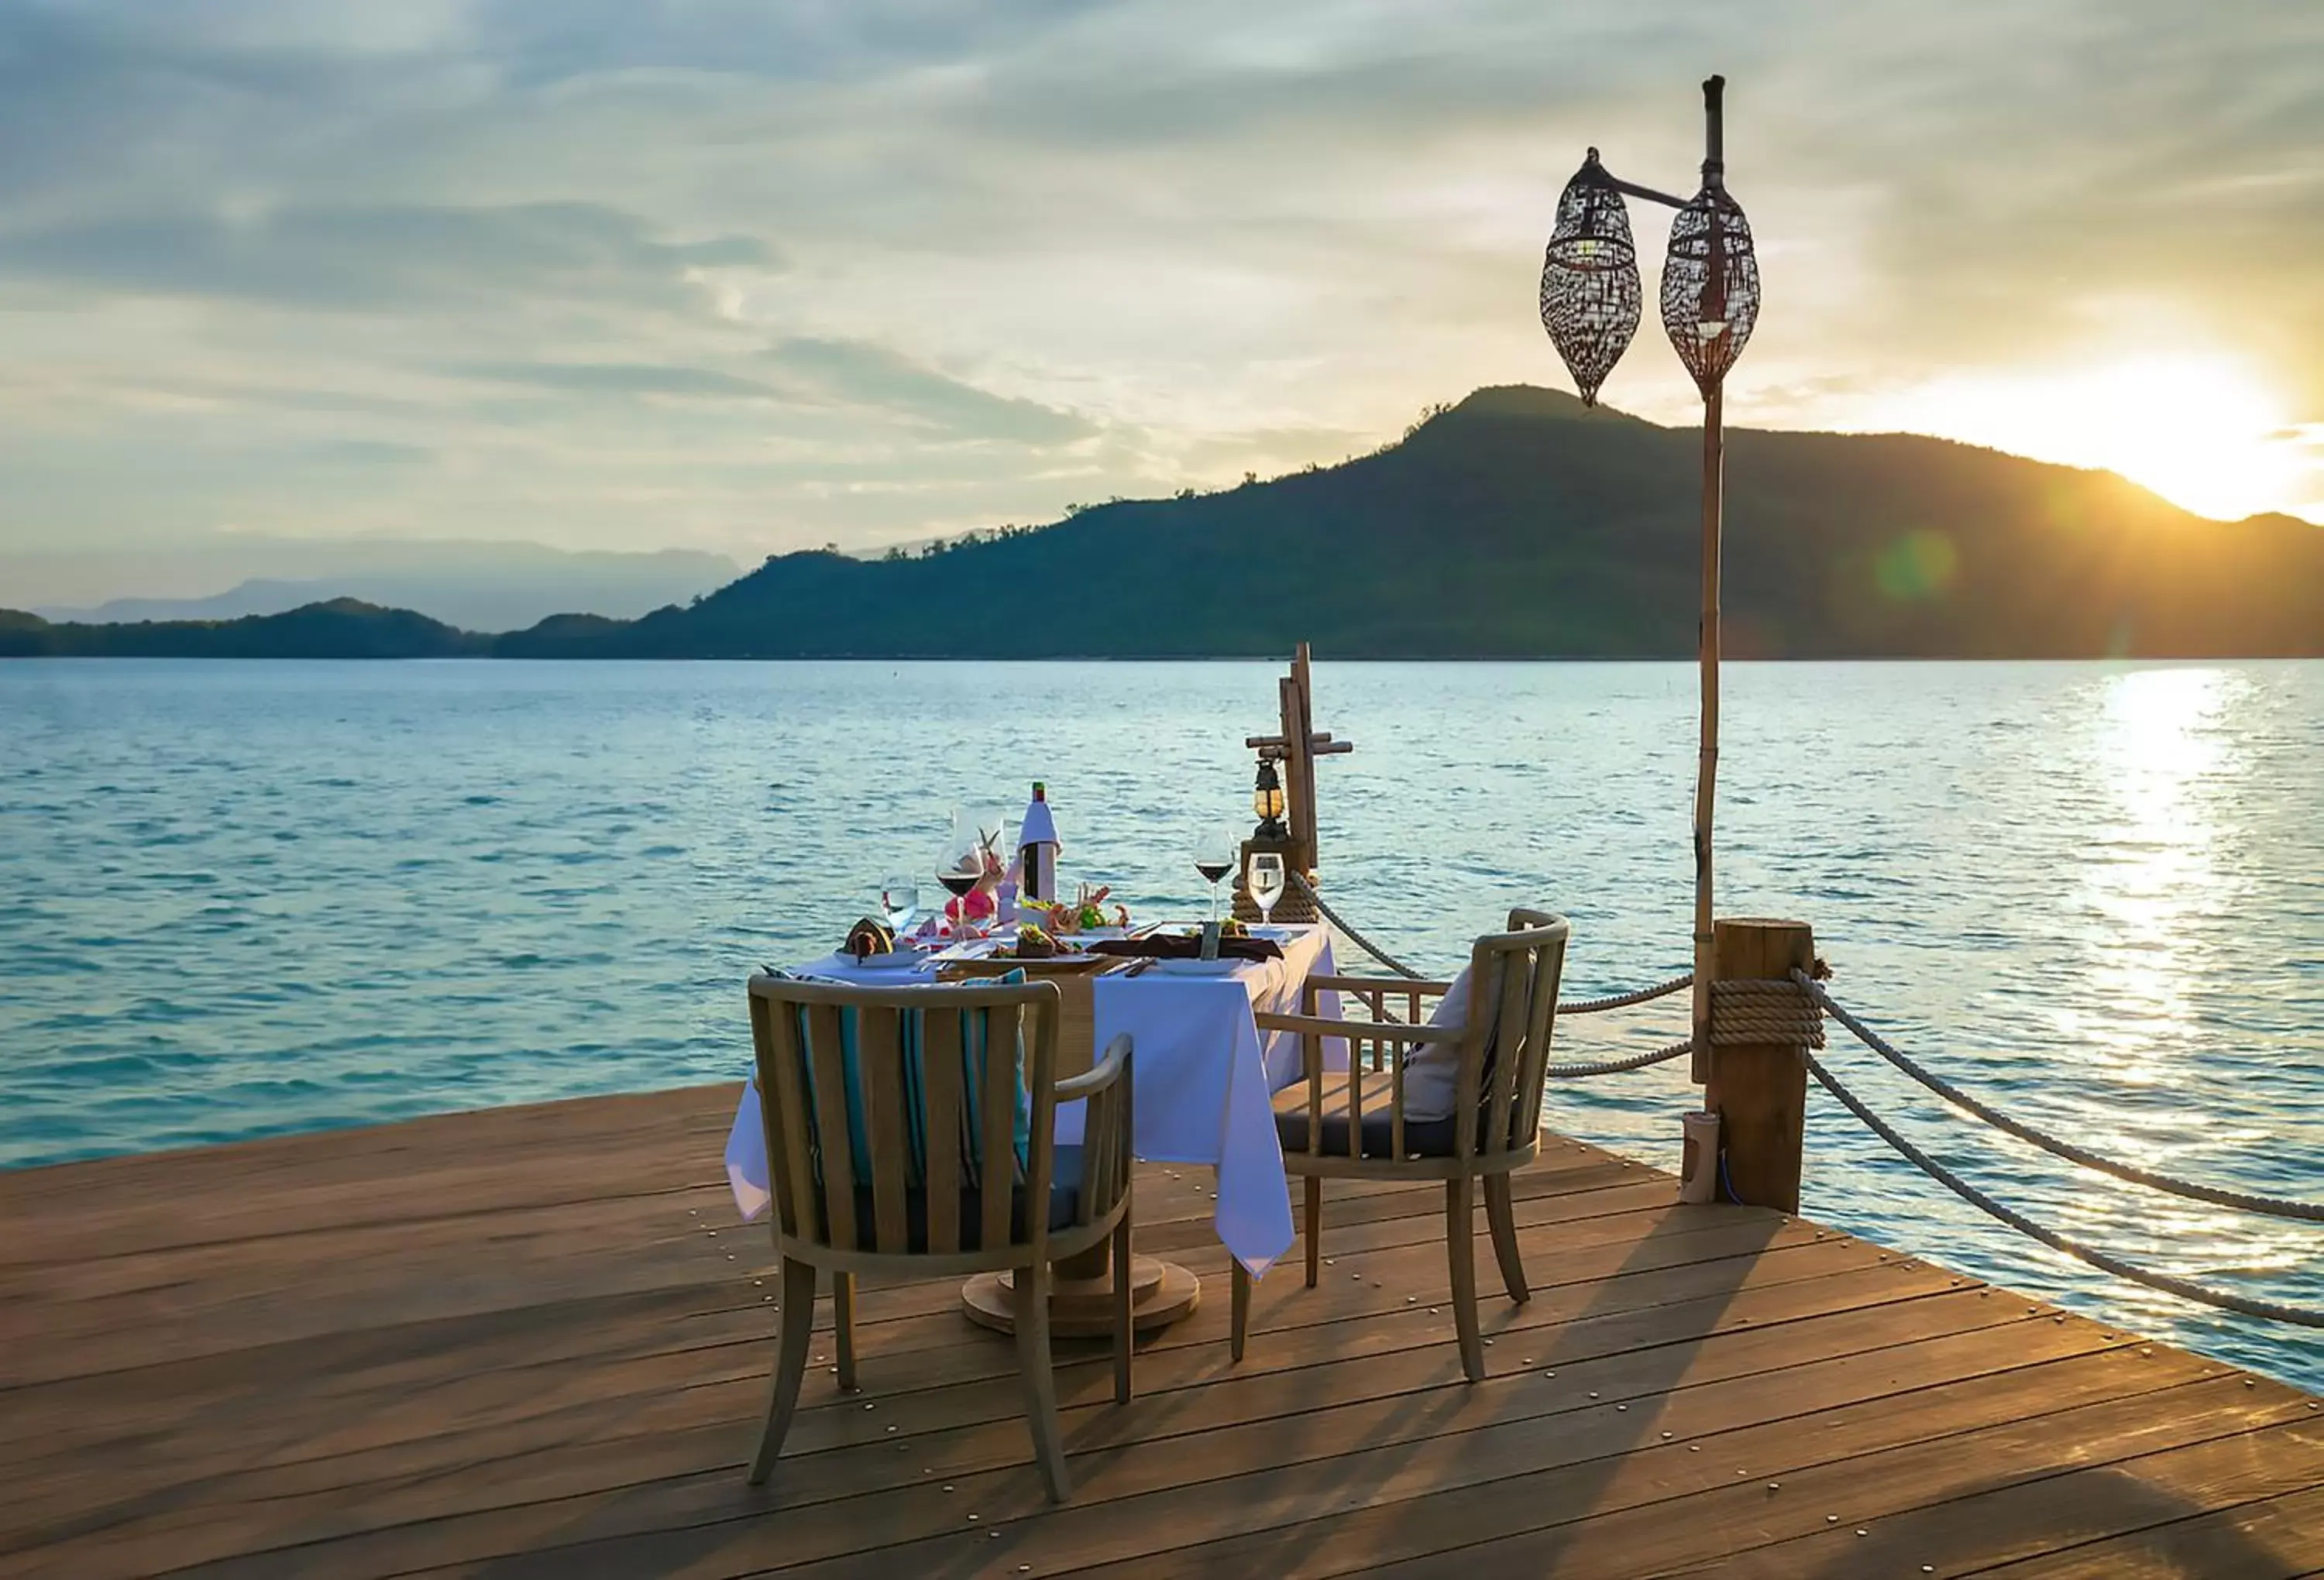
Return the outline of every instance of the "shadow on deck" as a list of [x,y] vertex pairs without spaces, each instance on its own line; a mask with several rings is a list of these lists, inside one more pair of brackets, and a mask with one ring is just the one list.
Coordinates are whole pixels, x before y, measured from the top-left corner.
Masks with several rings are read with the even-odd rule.
[[1831,1231],[1755,1208],[1677,1207],[1669,1177],[1570,1142],[1517,1177],[1518,1219],[1533,1299],[1517,1308],[1486,1281],[1487,1382],[1462,1384],[1446,1297],[1441,1191],[1330,1188],[1321,1286],[1303,1288],[1296,1256],[1258,1287],[1247,1361],[1228,1363],[1225,1257],[1211,1234],[1205,1171],[1150,1166],[1140,1171],[1138,1242],[1203,1275],[1203,1307],[1140,1349],[1136,1401],[1116,1410],[1102,1346],[1060,1346],[1058,1377],[1076,1499],[1050,1508],[1032,1468],[1009,1341],[967,1324],[951,1281],[867,1288],[859,1306],[860,1392],[839,1393],[825,1346],[771,1486],[744,1485],[773,1352],[768,1236],[736,1224],[718,1167],[731,1087],[450,1116],[367,1130],[0,1175],[0,1573],[732,1576],[773,1569],[862,1575],[1645,1575],[1697,1569],[1775,1576],[1954,1574],[2297,1575],[2324,1570],[2324,1418],[2309,1397]]

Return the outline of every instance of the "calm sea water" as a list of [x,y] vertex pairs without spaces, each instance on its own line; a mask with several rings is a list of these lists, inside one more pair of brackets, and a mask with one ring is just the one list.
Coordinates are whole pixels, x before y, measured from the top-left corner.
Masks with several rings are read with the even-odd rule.
[[[748,1063],[741,979],[754,966],[820,953],[890,873],[931,868],[950,804],[1017,812],[1033,778],[1048,781],[1067,843],[1065,876],[1114,883],[1145,916],[1201,903],[1190,856],[1198,828],[1248,819],[1248,733],[1273,723],[1275,667],[1262,665],[400,664],[42,661],[0,664],[0,1162],[24,1165],[559,1097],[739,1078]],[[1730,666],[1728,675],[1719,910],[1810,919],[1846,1003],[1983,1096],[2117,1156],[2255,1191],[2324,1195],[2324,664]],[[1324,876],[1349,916],[1427,969],[1449,969],[1511,903],[1548,904],[1575,921],[1569,994],[1614,991],[1686,968],[1694,698],[1689,666],[1323,666],[1318,721],[1360,745],[1321,768]],[[2088,1272],[1984,1219],[1902,1164],[1819,1091],[1811,1095],[1808,1210],[1854,1230],[2304,1383],[2324,1386],[2314,1336],[2208,1314]],[[1831,1061],[1918,1140],[2043,1220],[2156,1267],[2324,1308],[2324,1229],[2248,1219],[2090,1178],[1961,1122],[1836,1033]],[[1678,1065],[1556,1089],[1556,1125],[1667,1165],[1691,1093]],[[1561,1027],[1566,1058],[1638,1050],[1683,1033],[1683,999]]]

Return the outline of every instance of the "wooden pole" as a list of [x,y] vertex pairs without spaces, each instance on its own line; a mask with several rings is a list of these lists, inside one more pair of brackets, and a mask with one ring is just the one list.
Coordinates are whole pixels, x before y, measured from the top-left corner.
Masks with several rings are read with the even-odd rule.
[[1706,402],[1703,445],[1702,609],[1699,631],[1700,737],[1693,834],[1695,887],[1692,938],[1694,981],[1692,990],[1693,1075],[1698,1083],[1711,1080],[1714,1061],[1710,1037],[1711,987],[1718,979],[1713,926],[1713,830],[1720,721],[1721,502],[1723,460],[1721,392],[1715,389]]
[[[1800,1200],[1806,1070],[1802,1048],[1794,1043],[1720,1046],[1705,1096],[1707,1107],[1720,1114],[1728,1194],[1743,1203],[1796,1213]],[[1722,918],[1716,923],[1715,967],[1717,980],[1787,979],[1791,969],[1812,969],[1814,949],[1812,927],[1802,922]]]
[[[1700,737],[1693,834],[1695,898],[1692,936],[1693,958],[1692,1074],[1698,1084],[1711,1081],[1714,1057],[1710,1033],[1711,987],[1716,977],[1713,944],[1713,829],[1720,718],[1720,586],[1723,474],[1723,385],[1714,384],[1705,397],[1702,490],[1702,591],[1699,630]],[[1704,83],[1706,129],[1705,185],[1713,188],[1722,180],[1721,78],[1714,77]],[[1709,278],[1715,290],[1721,287],[1724,265],[1717,226],[1710,232]]]

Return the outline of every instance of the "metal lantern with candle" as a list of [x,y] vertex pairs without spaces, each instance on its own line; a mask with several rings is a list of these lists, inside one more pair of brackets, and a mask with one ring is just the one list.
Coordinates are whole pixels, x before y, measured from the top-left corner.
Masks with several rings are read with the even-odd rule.
[[1286,803],[1279,774],[1272,758],[1263,754],[1259,760],[1252,799],[1253,813],[1259,820],[1253,838],[1287,842],[1290,834],[1283,821]]
[[[1274,749],[1261,748],[1251,800],[1252,812],[1259,822],[1243,843],[1231,914],[1242,922],[1260,920],[1262,911],[1252,897],[1250,876],[1253,855],[1266,853],[1279,859],[1286,871],[1306,877],[1298,843],[1288,821],[1289,804]],[[1315,920],[1312,905],[1296,885],[1290,885],[1273,908],[1273,918],[1291,923]]]

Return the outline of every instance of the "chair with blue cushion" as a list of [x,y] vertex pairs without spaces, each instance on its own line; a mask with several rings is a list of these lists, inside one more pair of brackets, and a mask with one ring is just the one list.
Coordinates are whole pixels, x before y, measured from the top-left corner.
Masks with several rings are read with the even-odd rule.
[[[1118,1035],[1087,1075],[1055,1081],[1061,998],[1052,982],[869,988],[761,975],[750,979],[749,999],[775,1208],[771,1225],[781,1269],[779,1340],[770,1406],[749,1479],[761,1484],[771,1470],[798,1404],[808,1352],[818,1269],[832,1274],[840,1387],[854,1388],[853,1281],[859,1272],[936,1278],[1013,1270],[1016,1337],[1035,1454],[1051,1499],[1069,1496],[1048,1344],[1051,1263],[1112,1242],[1116,1401],[1127,1403],[1131,1385],[1131,1044]],[[1082,1145],[1059,1148],[1053,1139],[1057,1103],[1088,1100]]]
[[[1259,1029],[1300,1035],[1305,1077],[1276,1096],[1276,1121],[1287,1173],[1305,1178],[1304,1231],[1307,1288],[1317,1284],[1323,1180],[1444,1180],[1452,1297],[1462,1368],[1471,1382],[1484,1376],[1474,1266],[1473,1204],[1481,1193],[1503,1279],[1512,1300],[1523,1304],[1529,1293],[1517,1241],[1510,1174],[1537,1156],[1546,1063],[1570,925],[1562,916],[1521,908],[1509,913],[1507,932],[1476,939],[1468,969],[1454,982],[1313,976],[1303,986],[1301,1015],[1259,1015]],[[1250,1278],[1239,1263],[1232,1270],[1231,1354],[1241,1359],[1248,1328]],[[1324,1018],[1317,1013],[1323,990],[1369,1007],[1371,1020]],[[1323,1043],[1343,1037],[1351,1049],[1347,1070],[1325,1071]],[[1424,1024],[1420,1006],[1434,997],[1438,1012]]]

